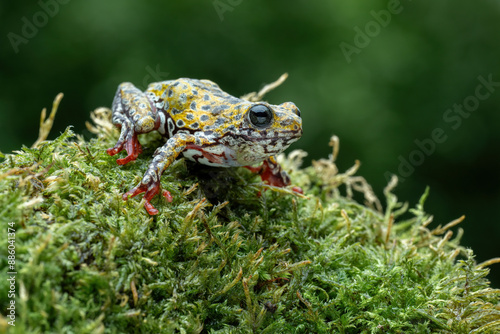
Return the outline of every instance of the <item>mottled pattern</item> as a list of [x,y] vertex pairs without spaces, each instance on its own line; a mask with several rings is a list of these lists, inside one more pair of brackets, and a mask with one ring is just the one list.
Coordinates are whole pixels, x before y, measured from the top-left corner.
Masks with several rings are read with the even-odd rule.
[[[119,86],[113,102],[113,123],[122,129],[116,146],[106,151],[112,156],[125,149],[128,157],[116,160],[120,166],[134,160],[142,151],[136,135],[156,130],[166,138],[166,143],[155,151],[154,156],[140,184],[125,194],[124,199],[145,192],[146,208],[150,214],[159,213],[148,201],[159,192],[159,181],[163,172],[181,153],[187,158],[202,164],[221,167],[247,166],[264,161],[263,166],[248,168],[260,174],[267,183],[283,187],[290,184],[290,179],[271,156],[283,152],[291,143],[299,139],[302,134],[300,111],[291,101],[278,105],[272,105],[265,102],[251,102],[234,97],[221,90],[213,81],[182,78],[177,80],[164,81],[150,84],[144,93],[130,83],[123,83]],[[167,190],[162,193],[171,202],[171,197]]]

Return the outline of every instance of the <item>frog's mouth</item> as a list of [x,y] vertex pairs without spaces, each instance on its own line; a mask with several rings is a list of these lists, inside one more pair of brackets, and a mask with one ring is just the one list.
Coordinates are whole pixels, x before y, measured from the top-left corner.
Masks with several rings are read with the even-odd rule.
[[293,140],[293,141],[297,140],[301,137],[303,133],[303,129],[297,130],[280,130],[282,131],[268,130],[256,131],[251,129],[248,134],[243,131],[239,135],[249,141],[257,142],[265,140]]
[[301,128],[299,131],[291,130],[286,130],[278,131],[268,130],[256,131],[251,128],[241,129],[238,133],[229,132],[223,135],[221,138],[225,138],[227,140],[233,139],[239,142],[249,142],[258,143],[264,141],[275,141],[280,140],[291,141],[295,141],[301,138],[303,131]]
[[293,133],[293,135],[285,135],[269,137],[257,138],[252,137],[245,142],[251,143],[247,145],[255,152],[259,152],[267,156],[272,155],[278,154],[282,152],[286,149],[294,142],[301,138],[301,134]]
[[244,139],[242,143],[244,146],[246,142],[248,147],[249,146],[256,148],[262,147],[266,152],[272,152],[279,153],[284,150],[294,142],[300,139],[300,136],[278,136],[276,137],[272,137],[256,138],[252,137],[248,138],[249,137],[243,137]]
[[287,147],[292,143],[300,139],[302,135],[302,131],[299,133],[291,131],[287,134],[289,135],[282,135],[282,134],[278,136],[265,137],[261,138],[261,141],[268,142],[271,144],[269,145],[275,145],[279,143],[280,142]]
[[221,144],[237,151],[244,150],[249,150],[255,152],[256,155],[264,155],[268,156],[280,153],[290,146],[294,142],[298,140],[302,135],[302,130],[298,131],[287,130],[283,131],[273,131],[268,130],[256,131],[247,128],[242,130],[237,133],[227,133],[221,138],[217,140],[217,144]]

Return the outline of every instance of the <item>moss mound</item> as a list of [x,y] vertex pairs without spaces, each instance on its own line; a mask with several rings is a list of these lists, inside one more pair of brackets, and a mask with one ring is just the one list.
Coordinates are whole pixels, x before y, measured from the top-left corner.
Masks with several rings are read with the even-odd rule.
[[[120,167],[104,151],[115,144],[118,133],[106,119],[107,110],[100,110],[94,117],[100,137],[86,141],[68,130],[55,140],[5,156],[0,168],[0,214],[2,236],[9,227],[15,228],[16,308],[15,327],[9,326],[5,311],[9,301],[4,294],[0,299],[0,328],[15,333],[437,333],[498,333],[500,329],[500,291],[489,288],[486,264],[476,265],[472,252],[459,245],[461,230],[453,240],[450,229],[462,219],[431,230],[427,227],[432,219],[423,209],[426,193],[410,213],[393,193],[394,181],[385,191],[387,204],[384,211],[364,179],[353,175],[357,167],[339,174],[334,163],[335,155],[302,169],[298,167],[302,152],[293,152],[281,162],[290,171],[294,183],[306,191],[307,198],[302,198],[289,191],[263,186],[257,177],[244,169],[210,169],[179,160],[166,171],[161,185],[172,193],[174,200],[170,204],[158,195],[152,203],[160,210],[159,216],[149,217],[138,197],[124,202],[120,196],[140,180],[159,141],[154,135],[141,137],[145,149],[136,162]],[[8,238],[2,237],[0,246],[2,278],[11,270],[7,266]],[[354,190],[363,193],[368,204],[361,205],[349,198]],[[0,291],[7,291],[9,282],[1,279]],[[346,197],[340,195],[339,186],[347,187]]]

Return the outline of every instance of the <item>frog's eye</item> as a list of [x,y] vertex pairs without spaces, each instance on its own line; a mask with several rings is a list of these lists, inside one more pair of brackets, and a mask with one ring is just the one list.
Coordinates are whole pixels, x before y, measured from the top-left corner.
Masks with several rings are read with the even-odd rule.
[[264,105],[253,105],[249,110],[249,119],[250,121],[255,127],[260,128],[264,128],[270,126],[273,120],[273,111],[268,107]]

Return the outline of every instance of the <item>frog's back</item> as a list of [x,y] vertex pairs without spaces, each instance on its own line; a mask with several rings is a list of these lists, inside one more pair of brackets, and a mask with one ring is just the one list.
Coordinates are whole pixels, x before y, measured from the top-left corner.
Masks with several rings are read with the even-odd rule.
[[209,80],[202,80],[185,78],[181,78],[176,80],[172,80],[154,83],[149,86],[147,91],[150,99],[154,99],[154,102],[159,112],[163,113],[169,137],[181,130],[192,133],[199,131],[217,131],[222,129],[221,125],[228,122],[228,118],[240,112],[241,106],[249,104],[248,102],[230,95],[222,90],[217,84]]

